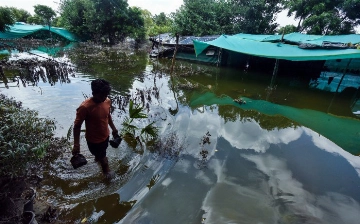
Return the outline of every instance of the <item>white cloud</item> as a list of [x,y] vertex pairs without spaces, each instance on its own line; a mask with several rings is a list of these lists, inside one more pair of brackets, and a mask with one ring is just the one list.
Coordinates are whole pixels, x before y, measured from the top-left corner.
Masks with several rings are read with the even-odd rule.
[[283,10],[285,11],[280,12],[277,16],[276,22],[282,27],[286,26],[287,25],[292,25],[297,26],[299,21],[295,20],[294,16],[290,16],[290,17],[287,16],[288,10]]
[[251,149],[257,152],[265,152],[269,148],[271,144],[278,144],[280,143],[287,144],[298,139],[304,131],[298,128],[299,129],[288,128],[277,130],[277,129],[269,131],[262,129],[259,124],[252,120],[243,122],[238,121],[234,122],[229,122],[225,123],[223,127],[219,130],[219,134],[223,137],[234,147],[241,149]]

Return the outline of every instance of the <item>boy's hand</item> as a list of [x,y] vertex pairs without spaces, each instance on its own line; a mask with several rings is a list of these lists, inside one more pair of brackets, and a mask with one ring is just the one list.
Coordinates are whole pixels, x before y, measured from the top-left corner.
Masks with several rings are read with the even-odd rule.
[[118,132],[119,131],[115,129],[115,130],[112,131],[112,134],[114,138],[119,136]]
[[72,155],[75,155],[80,154],[80,146],[78,145],[74,145],[72,151]]

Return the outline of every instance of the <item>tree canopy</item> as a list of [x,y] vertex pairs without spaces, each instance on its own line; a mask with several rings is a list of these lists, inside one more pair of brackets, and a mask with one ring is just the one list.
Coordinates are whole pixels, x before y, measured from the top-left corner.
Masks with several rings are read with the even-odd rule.
[[0,5],[0,32],[4,32],[9,29],[9,26],[14,24],[15,22],[15,21],[12,15],[11,9],[10,9],[6,7],[1,7]]
[[174,15],[174,31],[185,35],[195,35],[199,36],[206,35],[222,34],[224,33],[231,34],[243,32],[252,34],[273,33],[277,27],[277,24],[275,23],[276,15],[281,9],[281,0],[253,0],[249,1],[235,0],[184,0],[184,4],[180,8]]
[[10,7],[10,9],[12,13],[13,17],[14,15],[14,20],[17,22],[27,22],[27,19],[32,16],[31,15],[28,11],[27,11],[23,9],[18,9],[14,7]]
[[129,8],[126,0],[62,0],[60,6],[60,12],[64,26],[71,31],[84,38],[89,38],[99,40],[107,40],[110,44],[114,44],[117,41],[122,40],[127,36],[132,36],[141,39],[145,34],[144,25],[144,21],[140,10],[136,8]]
[[45,5],[36,5],[35,4],[34,9],[35,14],[41,18],[42,18],[46,25],[50,26],[51,24],[52,19],[54,19],[56,15],[55,11],[51,8]]
[[283,27],[280,27],[277,32],[280,34],[287,34],[295,32],[297,32],[297,27],[293,25],[287,25]]
[[345,34],[354,33],[354,27],[360,24],[360,0],[310,0],[306,1],[300,0],[284,0],[285,7],[289,10],[288,15],[293,15],[300,21],[297,28],[298,32],[305,32],[309,34],[320,34],[324,35],[335,34]]

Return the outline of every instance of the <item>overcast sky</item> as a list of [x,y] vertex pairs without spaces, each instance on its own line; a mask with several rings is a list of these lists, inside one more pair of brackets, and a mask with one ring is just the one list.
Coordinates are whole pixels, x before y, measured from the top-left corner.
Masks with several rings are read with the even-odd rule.
[[[163,12],[167,14],[174,12],[183,4],[183,0],[128,0],[129,6],[137,6],[143,9],[147,9],[154,15]],[[34,14],[33,10],[33,6],[39,4],[48,6],[52,8],[57,12],[59,0],[0,0],[0,6],[17,7],[15,8],[23,9],[33,14]],[[286,12],[279,15],[278,16],[277,22],[282,26],[293,24],[295,25],[297,23],[292,19],[287,17]]]

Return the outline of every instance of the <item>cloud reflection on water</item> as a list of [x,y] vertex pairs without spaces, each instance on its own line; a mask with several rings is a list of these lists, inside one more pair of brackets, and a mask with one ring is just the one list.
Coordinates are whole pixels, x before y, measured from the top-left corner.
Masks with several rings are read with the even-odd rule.
[[[360,219],[359,208],[360,197],[356,196],[360,180],[356,171],[360,158],[349,154],[327,139],[308,129],[303,127],[268,130],[262,129],[258,123],[253,120],[226,122],[217,115],[217,111],[210,111],[206,108],[201,111],[195,110],[190,113],[185,110],[174,119],[174,127],[185,132],[190,144],[181,160],[170,170],[161,185],[156,185],[120,223],[131,221],[139,223],[151,222],[167,223],[170,219],[172,223],[197,223],[199,214],[205,223],[347,223],[356,223]],[[207,130],[211,133],[211,144],[209,148],[209,161],[206,169],[200,170],[196,168],[196,162],[199,158],[199,140]],[[181,215],[175,212],[181,210]]]

